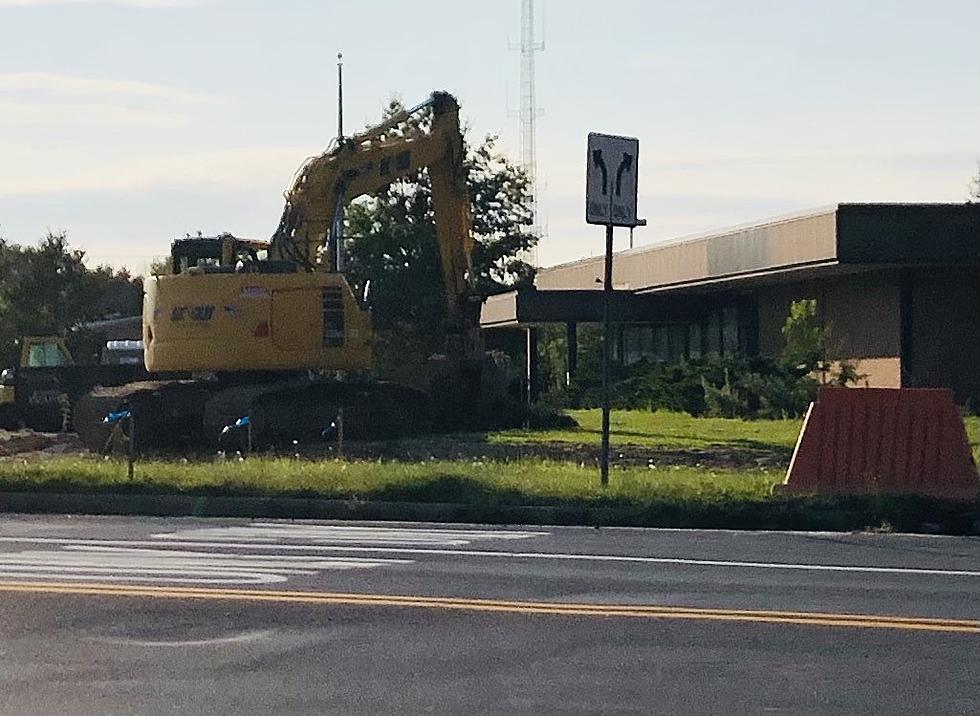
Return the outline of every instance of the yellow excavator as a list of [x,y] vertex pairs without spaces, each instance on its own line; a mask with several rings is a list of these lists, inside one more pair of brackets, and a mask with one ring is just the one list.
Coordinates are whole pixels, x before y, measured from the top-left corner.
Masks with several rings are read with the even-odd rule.
[[[329,425],[342,409],[347,434],[360,437],[382,437],[426,428],[441,420],[446,428],[466,428],[465,416],[477,414],[476,401],[506,401],[504,390],[488,390],[487,361],[478,336],[478,306],[470,294],[471,216],[457,100],[446,92],[436,92],[422,103],[350,138],[339,138],[334,146],[302,165],[289,191],[279,225],[269,242],[243,240],[230,235],[180,238],[171,246],[172,273],[146,280],[143,313],[144,361],[154,380],[95,390],[80,401],[75,410],[75,427],[89,447],[96,448],[106,438],[105,414],[129,410],[142,447],[215,439],[222,430],[243,420],[267,441],[306,438]],[[440,398],[451,396],[456,405],[445,406],[407,387],[364,379],[371,371],[373,330],[370,314],[355,295],[344,274],[343,210],[354,198],[377,191],[424,168],[429,175],[447,310],[447,347],[439,362]],[[432,113],[428,123],[411,121],[427,111]],[[484,413],[506,415],[499,404]]]

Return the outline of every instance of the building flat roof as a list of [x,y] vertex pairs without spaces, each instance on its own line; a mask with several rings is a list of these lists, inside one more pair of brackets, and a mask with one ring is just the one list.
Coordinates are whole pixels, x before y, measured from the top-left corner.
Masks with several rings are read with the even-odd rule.
[[[848,264],[853,265],[980,263],[980,204],[841,204],[616,253],[613,280],[617,289],[638,292],[652,292],[761,275]],[[603,259],[601,255],[539,270],[535,286],[544,290],[602,290],[596,279],[602,276]]]
[[[854,273],[885,266],[944,265],[980,265],[980,203],[947,204],[869,204],[843,203],[827,207],[616,253],[613,268],[613,282],[617,292],[615,313],[619,319],[648,308],[641,299],[658,295],[665,299],[675,292],[709,291],[724,286],[790,281],[802,278]],[[539,270],[535,281],[537,291],[505,294],[489,298],[483,308],[480,323],[486,327],[523,325],[537,322],[593,320],[601,305],[589,295],[601,292],[604,256],[583,259]],[[692,305],[688,297],[682,304],[668,299],[658,306],[657,314],[677,318]]]

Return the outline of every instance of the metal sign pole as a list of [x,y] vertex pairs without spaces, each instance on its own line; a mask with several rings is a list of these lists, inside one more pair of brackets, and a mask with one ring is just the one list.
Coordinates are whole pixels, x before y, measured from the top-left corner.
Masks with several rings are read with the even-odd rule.
[[610,372],[611,350],[611,310],[610,301],[613,289],[612,280],[613,245],[613,227],[610,223],[606,228],[605,257],[603,291],[603,343],[602,366],[602,437],[600,461],[600,480],[603,487],[608,486],[609,476],[610,418]]
[[586,162],[586,223],[605,226],[606,235],[603,293],[602,385],[602,438],[600,460],[600,480],[603,487],[607,487],[609,480],[610,427],[612,330],[611,301],[614,294],[612,281],[613,269],[613,226],[634,227],[640,223],[636,216],[639,139],[593,132],[588,135]]

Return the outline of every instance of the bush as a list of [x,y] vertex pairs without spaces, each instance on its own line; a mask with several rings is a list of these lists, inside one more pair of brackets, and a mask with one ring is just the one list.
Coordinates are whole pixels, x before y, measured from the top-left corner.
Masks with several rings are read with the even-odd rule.
[[[807,375],[780,362],[761,358],[728,357],[675,363],[655,363],[644,361],[628,366],[611,365],[610,403],[614,409],[667,410],[701,416],[749,418],[781,418],[801,416],[815,396],[819,384]],[[570,386],[549,391],[542,396],[541,403],[554,408],[595,408],[601,405],[601,378],[590,374],[582,376]]]

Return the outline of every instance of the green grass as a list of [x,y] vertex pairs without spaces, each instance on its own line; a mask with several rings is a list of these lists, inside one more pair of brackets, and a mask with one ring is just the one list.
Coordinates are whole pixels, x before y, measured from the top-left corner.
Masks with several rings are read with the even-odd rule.
[[539,460],[504,462],[461,461],[416,463],[259,458],[211,462],[150,461],[137,463],[134,481],[127,479],[125,462],[76,457],[0,463],[0,490],[88,491],[320,497],[325,498],[404,501],[525,504],[636,505],[662,499],[713,502],[765,499],[780,475],[763,472],[706,471],[694,468],[638,468],[614,470],[609,488],[599,487],[597,471],[571,464]]
[[[649,526],[852,530],[862,528],[916,530],[926,523],[948,532],[973,533],[978,507],[908,496],[824,497],[773,495],[771,487],[782,480],[782,472],[757,468],[737,470],[702,467],[614,467],[608,488],[600,487],[596,467],[538,459],[504,461],[474,460],[401,462],[318,460],[256,457],[248,460],[192,461],[155,459],[137,463],[135,480],[127,479],[125,463],[90,456],[0,461],[0,492],[114,493],[246,497],[296,497],[390,502],[449,503],[467,506],[466,520],[516,522],[530,518],[518,507],[537,506],[558,509],[549,519],[575,524],[599,523]],[[613,443],[681,450],[720,446],[727,449],[788,451],[795,443],[801,420],[749,421],[703,418],[665,412],[613,411]],[[487,442],[528,444],[550,442],[598,446],[600,415],[598,410],[570,411],[581,427],[572,430],[502,431],[485,435]],[[980,418],[967,418],[965,427],[976,450]],[[293,514],[291,506],[277,516],[317,516],[316,511]],[[589,508],[615,508],[616,515],[599,516]]]
[[[127,479],[125,462],[92,458],[65,458],[0,462],[0,507],[3,492],[39,492],[105,494],[133,494],[135,501],[123,510],[159,514],[143,496],[153,494],[199,496],[203,502],[195,502],[194,514],[208,514],[208,497],[300,497],[388,502],[451,503],[466,508],[445,513],[457,520],[491,522],[551,522],[576,524],[763,529],[879,529],[918,530],[925,522],[947,532],[971,533],[978,507],[913,497],[820,497],[773,495],[770,488],[782,475],[755,470],[741,472],[690,468],[649,469],[645,468],[613,469],[608,488],[599,487],[597,470],[535,459],[507,462],[460,461],[415,463],[257,458],[244,461],[191,462],[153,461],[137,463],[134,480]],[[282,517],[322,517],[310,503],[280,504],[263,507],[245,507],[247,515],[266,514]],[[546,516],[520,511],[527,506],[553,508]],[[72,509],[70,500],[59,509]]]
[[[785,450],[793,448],[802,424],[802,419],[766,420],[746,420],[719,418],[696,418],[686,414],[663,411],[613,411],[611,415],[611,441],[615,444],[683,449],[716,446]],[[566,411],[579,423],[579,428],[558,430],[509,430],[490,433],[487,437],[489,442],[508,443],[561,442],[598,445],[601,438],[601,411],[596,409]],[[965,417],[967,434],[975,455],[980,455],[980,417]]]
[[[745,420],[718,418],[696,418],[686,414],[663,411],[613,411],[611,415],[611,441],[616,444],[672,448],[702,448],[714,445],[757,448],[784,449],[794,447],[802,420]],[[601,411],[597,409],[567,411],[580,426],[576,429],[546,430],[510,430],[491,433],[487,437],[490,442],[516,443],[561,442],[599,444],[601,437]]]

